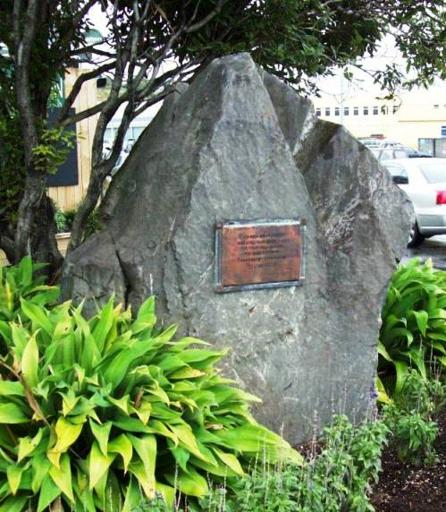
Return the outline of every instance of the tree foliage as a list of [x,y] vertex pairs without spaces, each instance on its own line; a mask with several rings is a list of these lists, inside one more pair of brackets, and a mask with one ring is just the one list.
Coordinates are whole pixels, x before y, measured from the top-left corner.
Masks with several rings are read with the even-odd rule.
[[[133,118],[171,92],[179,80],[190,80],[214,57],[241,51],[249,51],[257,63],[301,90],[314,90],[315,79],[347,64],[356,63],[361,56],[375,54],[382,39],[390,34],[406,60],[408,79],[395,64],[376,71],[374,78],[390,90],[398,85],[430,84],[436,76],[446,78],[445,1],[326,0],[115,0],[4,0],[0,6],[0,44],[9,51],[0,58],[0,112],[3,118],[0,127],[0,141],[3,145],[0,198],[7,197],[7,183],[16,181],[11,194],[0,212],[0,247],[12,247],[13,257],[17,260],[37,245],[34,219],[45,201],[45,174],[51,170],[51,160],[45,170],[36,165],[36,155],[55,153],[56,161],[59,141],[46,140],[51,89],[70,66],[79,66],[79,60],[90,62],[62,103],[58,119],[52,129],[59,130],[97,113],[98,121],[92,147],[92,165],[90,185],[73,225],[72,248],[82,241],[84,224],[100,199],[103,182],[115,165],[122,149],[125,134]],[[111,83],[106,97],[96,105],[73,114],[71,109],[86,83],[106,75]],[[100,8],[108,29],[101,40],[92,41],[87,36],[91,26],[90,13],[92,7]],[[124,112],[110,152],[104,153],[104,135],[108,124],[119,110]],[[21,134],[17,144],[9,144],[9,139]]]

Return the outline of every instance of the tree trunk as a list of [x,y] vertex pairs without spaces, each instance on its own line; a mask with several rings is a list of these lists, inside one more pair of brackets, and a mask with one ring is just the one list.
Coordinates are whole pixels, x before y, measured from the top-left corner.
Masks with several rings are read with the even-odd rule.
[[49,264],[44,273],[49,277],[50,281],[55,282],[58,280],[59,273],[63,262],[63,258],[57,247],[55,222],[54,221],[54,207],[49,197],[45,194],[40,202],[36,212],[35,219],[33,224],[31,242],[32,247],[31,251],[34,261],[42,262]]
[[83,235],[88,218],[95,208],[101,194],[104,178],[100,175],[94,173],[94,169],[92,169],[89,186],[86,194],[76,213],[71,230],[70,242],[68,248],[68,253],[80,245],[83,239]]

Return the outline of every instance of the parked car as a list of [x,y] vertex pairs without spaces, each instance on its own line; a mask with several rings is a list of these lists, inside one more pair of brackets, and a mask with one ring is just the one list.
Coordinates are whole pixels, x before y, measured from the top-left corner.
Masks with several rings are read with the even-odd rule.
[[370,149],[375,156],[380,162],[384,161],[403,158],[429,158],[433,157],[430,154],[419,151],[404,145],[397,145],[390,147],[375,147]]
[[387,160],[381,163],[391,174],[394,182],[408,195],[413,204],[416,218],[409,235],[408,247],[415,247],[421,244],[425,238],[441,234],[446,234],[446,159],[438,158],[405,158],[403,159]]
[[358,140],[368,148],[379,148],[379,149],[395,147],[401,147],[402,143],[391,139],[381,138],[369,138],[359,137]]

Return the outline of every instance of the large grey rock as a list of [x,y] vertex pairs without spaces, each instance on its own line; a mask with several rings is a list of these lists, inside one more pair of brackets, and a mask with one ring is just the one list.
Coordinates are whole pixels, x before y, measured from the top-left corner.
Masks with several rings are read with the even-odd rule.
[[[320,429],[334,412],[345,412],[357,420],[367,412],[376,369],[376,347],[380,311],[387,283],[406,242],[409,222],[407,201],[366,148],[339,126],[320,122],[313,114],[311,104],[273,77],[261,73],[246,53],[215,60],[188,88],[173,95],[141,137],[135,150],[113,182],[102,208],[107,220],[103,229],[67,258],[63,281],[64,294],[79,299],[97,299],[114,291],[118,300],[137,306],[150,292],[158,295],[158,310],[165,323],[178,322],[182,331],[208,340],[221,347],[232,347],[224,370],[252,392],[261,396],[265,403],[255,412],[258,418],[293,442],[303,441]],[[306,218],[306,280],[303,287],[218,294],[214,293],[214,224],[225,219]]]

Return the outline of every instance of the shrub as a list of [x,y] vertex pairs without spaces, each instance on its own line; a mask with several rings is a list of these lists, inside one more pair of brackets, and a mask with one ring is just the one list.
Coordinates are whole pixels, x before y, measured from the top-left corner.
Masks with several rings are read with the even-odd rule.
[[390,283],[385,304],[382,311],[382,325],[378,344],[379,360],[378,371],[386,390],[390,395],[400,392],[405,378],[410,368],[414,369],[426,378],[429,373],[436,373],[446,366],[446,273],[434,269],[430,260],[422,264],[415,258],[408,263],[400,266],[393,276]]
[[10,338],[9,329],[7,322],[15,320],[20,316],[24,316],[21,304],[21,298],[34,305],[48,306],[56,302],[59,296],[59,288],[54,286],[49,286],[45,285],[45,276],[37,273],[46,266],[43,264],[33,264],[29,257],[25,257],[17,266],[0,267],[0,334],[3,334],[5,338]]
[[400,460],[418,465],[434,463],[437,459],[434,445],[438,432],[438,426],[433,420],[437,412],[445,406],[446,388],[440,381],[425,379],[414,370],[409,370],[403,382],[401,391],[394,398],[393,402],[383,407],[383,418],[392,434],[392,441]]
[[[76,209],[72,209],[64,211],[57,209],[55,215],[55,219],[56,229],[58,233],[67,232],[71,231],[75,215],[76,215],[77,211]],[[93,210],[88,217],[86,223],[85,230],[85,234],[84,238],[87,238],[97,231],[101,229],[102,225],[100,221],[99,215],[97,210]]]
[[[220,376],[214,365],[223,357],[224,352],[202,347],[208,344],[186,336],[174,342],[175,326],[157,331],[153,298],[146,300],[133,320],[129,310],[123,311],[110,300],[90,321],[82,317],[82,306],[75,308],[69,302],[48,308],[50,288],[35,291],[28,261],[24,261],[19,269],[10,269],[3,279],[2,306],[5,312],[0,335],[3,355],[0,360],[0,474],[3,480],[0,490],[0,512],[19,512],[27,507],[40,512],[56,503],[59,508],[80,511],[132,511],[141,505],[141,490],[150,501],[161,495],[171,506],[176,491],[193,498],[204,496],[208,491],[207,475],[216,481],[224,481],[230,486],[242,476],[249,461],[261,456],[273,462],[283,457],[299,463],[301,456],[278,436],[255,422],[249,412],[248,403],[258,399],[233,386],[231,381]],[[26,291],[20,298],[20,283]],[[12,283],[18,286],[11,296]]]
[[201,502],[203,510],[210,512],[337,512],[341,511],[362,512],[373,510],[368,498],[371,483],[377,482],[381,466],[380,459],[382,450],[388,435],[388,429],[382,421],[366,422],[355,429],[345,416],[338,416],[333,419],[332,425],[326,428],[323,440],[324,446],[320,454],[302,466],[290,465],[271,467],[261,463],[257,464],[249,475],[241,480],[236,493],[233,497],[222,487],[216,489]]

